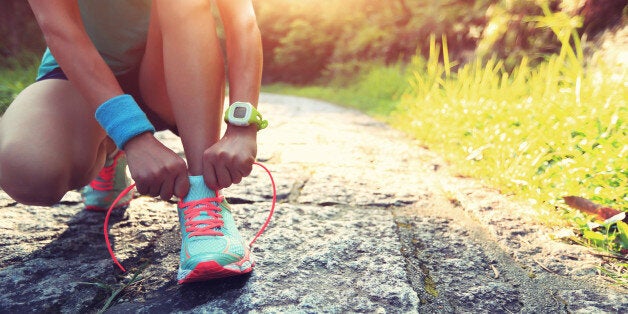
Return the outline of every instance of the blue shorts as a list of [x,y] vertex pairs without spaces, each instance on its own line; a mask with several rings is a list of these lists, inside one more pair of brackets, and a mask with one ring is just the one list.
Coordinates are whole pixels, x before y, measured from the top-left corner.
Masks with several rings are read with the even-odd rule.
[[37,78],[36,82],[37,81],[40,81],[50,79],[62,79],[66,80],[68,79],[64,72],[58,67],[50,71],[41,77]]
[[[117,77],[118,81],[123,89],[124,92],[131,95],[136,101],[147,116],[157,131],[165,130],[169,130],[178,135],[178,130],[176,126],[170,125],[160,118],[157,114],[144,104],[143,100],[139,91],[138,70],[133,70],[126,74]],[[69,80],[61,68],[57,67],[36,79],[37,82],[50,79],[56,79]]]

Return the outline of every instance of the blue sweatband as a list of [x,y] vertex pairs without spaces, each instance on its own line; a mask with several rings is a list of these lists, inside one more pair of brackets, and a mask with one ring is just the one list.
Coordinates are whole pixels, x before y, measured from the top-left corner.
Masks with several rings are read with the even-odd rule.
[[148,119],[145,113],[139,107],[131,95],[126,94],[114,97],[108,100],[98,107],[95,113],[96,119],[115,143],[118,148],[122,150],[125,144],[134,137],[145,132],[155,133],[155,129]]

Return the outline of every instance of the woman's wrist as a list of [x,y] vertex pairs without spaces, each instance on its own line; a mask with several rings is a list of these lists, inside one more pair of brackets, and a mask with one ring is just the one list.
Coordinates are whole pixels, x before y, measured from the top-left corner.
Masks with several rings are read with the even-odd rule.
[[109,99],[99,106],[95,113],[96,119],[111,138],[119,149],[123,149],[125,144],[131,139],[138,135],[148,132],[154,133],[155,129],[132,96],[125,94]]
[[242,136],[251,137],[256,139],[257,137],[258,129],[257,125],[253,124],[246,126],[239,126],[228,124],[227,123],[227,128],[225,132],[225,136]]

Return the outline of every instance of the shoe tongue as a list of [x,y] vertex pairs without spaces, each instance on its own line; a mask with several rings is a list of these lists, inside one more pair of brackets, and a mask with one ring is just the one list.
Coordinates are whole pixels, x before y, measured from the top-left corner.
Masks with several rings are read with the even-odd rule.
[[212,198],[216,197],[216,192],[213,190],[207,187],[202,176],[190,176],[190,189],[188,194],[184,198],[184,202],[194,201],[206,198]]
[[[183,201],[186,202],[195,201],[207,198],[212,198],[216,197],[216,192],[213,190],[207,187],[202,176],[190,176],[190,189],[187,195]],[[207,211],[201,211],[193,220],[197,220],[215,219],[209,215]],[[202,228],[206,227],[206,224],[201,224],[196,227]],[[213,201],[214,206],[218,206],[218,204]]]

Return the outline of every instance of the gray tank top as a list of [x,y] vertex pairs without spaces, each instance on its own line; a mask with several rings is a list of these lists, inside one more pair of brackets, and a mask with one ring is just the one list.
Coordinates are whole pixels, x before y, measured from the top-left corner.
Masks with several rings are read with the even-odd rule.
[[[81,14],[87,33],[105,61],[116,75],[122,74],[139,65],[144,52],[150,17],[151,0],[78,0]],[[48,49],[44,54],[38,75],[40,77],[59,66]]]

